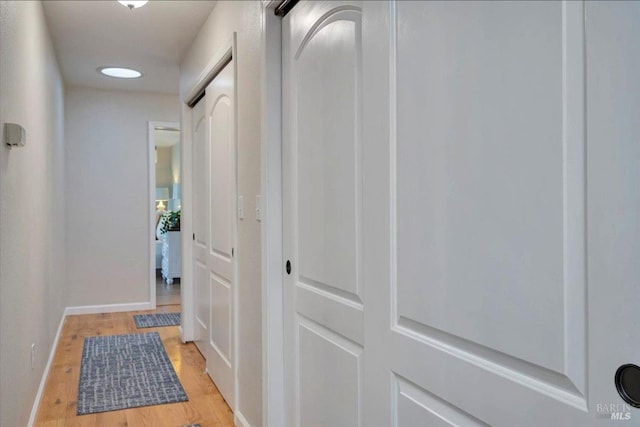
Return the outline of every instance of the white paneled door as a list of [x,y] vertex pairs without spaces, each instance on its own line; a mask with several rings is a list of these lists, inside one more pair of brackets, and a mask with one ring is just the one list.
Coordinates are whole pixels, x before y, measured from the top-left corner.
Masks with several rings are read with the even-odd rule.
[[236,159],[234,93],[234,68],[232,62],[227,64],[206,88],[205,97],[193,110],[194,122],[196,114],[203,119],[194,125],[194,258],[196,344],[206,359],[207,371],[230,406],[234,408],[234,328],[235,274],[236,192]]
[[[285,359],[289,426],[583,426],[640,425],[640,411],[624,401],[616,387],[616,372],[623,365],[640,365],[638,326],[640,261],[640,167],[639,133],[640,6],[633,2],[362,2],[299,2],[283,20],[284,190],[286,283],[285,288]],[[621,371],[619,388],[640,406],[640,368],[628,367]]]
[[363,322],[361,203],[362,192],[361,171],[361,13],[358,5],[347,2],[301,2],[283,20],[284,79],[286,83],[283,96],[284,112],[284,248],[289,274],[285,274],[285,360],[288,394],[286,401],[289,425],[320,426],[337,426],[358,425],[361,421]]
[[192,110],[192,146],[193,170],[192,174],[193,180],[193,249],[194,311],[194,341],[203,356],[207,359],[207,338],[209,334],[210,314],[210,303],[207,268],[208,226],[208,183],[209,169],[206,161],[208,149],[207,138],[207,122],[205,118],[205,100],[200,100]]
[[230,406],[234,409],[234,323],[235,265],[236,201],[236,148],[234,92],[234,62],[227,64],[207,87],[205,100],[209,148],[206,158],[210,166],[209,196],[209,244],[207,256],[208,268],[208,280],[210,292],[210,325],[208,343],[207,371]]

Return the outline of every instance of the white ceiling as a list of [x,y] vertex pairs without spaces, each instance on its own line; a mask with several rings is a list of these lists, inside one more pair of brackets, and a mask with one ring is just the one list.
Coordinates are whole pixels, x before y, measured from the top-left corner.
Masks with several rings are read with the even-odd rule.
[[[151,0],[143,7],[130,10],[114,0],[75,0],[48,0],[43,2],[45,15],[65,82],[69,84],[108,89],[144,91],[178,94],[179,86],[179,62],[214,6],[215,1],[197,0]],[[143,76],[137,79],[116,79],[99,74],[96,69],[103,66],[118,66],[134,68],[142,72]]]

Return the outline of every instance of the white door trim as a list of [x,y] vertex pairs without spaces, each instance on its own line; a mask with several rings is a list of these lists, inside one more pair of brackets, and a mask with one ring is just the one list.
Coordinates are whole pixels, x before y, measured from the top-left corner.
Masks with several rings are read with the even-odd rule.
[[155,170],[155,136],[154,131],[156,127],[163,127],[180,129],[180,123],[176,122],[150,121],[148,123],[148,170],[149,220],[149,246],[148,250],[149,258],[149,303],[150,309],[156,309],[156,285],[155,262],[155,189],[156,185]]
[[262,372],[263,396],[263,418],[265,426],[285,426],[284,391],[284,357],[283,285],[282,162],[282,52],[282,41],[281,18],[274,15],[274,9],[282,2],[264,0],[262,11],[261,105],[261,205],[262,225],[261,229],[262,291]]
[[148,194],[149,198],[148,205],[149,212],[148,216],[149,224],[149,237],[148,246],[149,264],[148,268],[149,276],[149,299],[151,308],[156,309],[155,274],[155,231],[154,227],[155,213],[155,187],[156,183],[155,170],[155,139],[154,130],[157,122],[150,121],[148,124]]
[[193,266],[192,235],[193,231],[192,210],[193,203],[192,188],[192,128],[191,124],[192,116],[191,108],[182,102],[181,107],[181,172],[182,176],[181,191],[181,246],[182,254],[181,277],[181,324],[179,328],[181,341],[185,343],[194,340],[194,318],[195,313],[192,271]]
[[181,189],[181,248],[182,254],[181,277],[181,323],[179,329],[182,343],[193,341],[194,337],[194,327],[193,318],[194,314],[192,270],[193,263],[192,248],[192,238],[193,229],[191,213],[192,207],[192,145],[191,108],[182,102],[181,107],[181,172],[182,176]]

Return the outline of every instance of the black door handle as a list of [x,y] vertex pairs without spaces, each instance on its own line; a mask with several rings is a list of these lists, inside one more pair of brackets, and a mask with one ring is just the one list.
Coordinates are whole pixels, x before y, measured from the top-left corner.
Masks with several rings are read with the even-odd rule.
[[287,274],[290,274],[291,272],[291,264],[289,260],[287,260],[286,265],[286,270]]
[[617,391],[624,401],[633,407],[640,408],[640,367],[632,364],[625,364],[618,368],[615,375],[615,383]]

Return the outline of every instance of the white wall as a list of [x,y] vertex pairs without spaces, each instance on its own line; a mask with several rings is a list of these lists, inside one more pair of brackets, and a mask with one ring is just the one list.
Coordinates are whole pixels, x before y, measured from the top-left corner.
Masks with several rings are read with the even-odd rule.
[[[0,127],[6,122],[20,123],[26,129],[27,143],[25,147],[9,149],[2,143],[0,149],[0,426],[26,426],[29,415],[63,311],[62,297],[65,284],[64,183],[64,87],[44,17],[41,2],[1,1],[0,6]],[[31,342],[36,344],[35,365],[30,367]]]
[[[196,82],[198,76],[213,56],[226,48],[232,38],[233,31],[237,31],[237,59],[238,79],[236,83],[238,95],[237,103],[238,115],[238,195],[244,196],[245,219],[238,223],[238,246],[237,250],[239,314],[238,335],[238,363],[239,397],[236,410],[253,426],[262,425],[262,378],[261,283],[261,236],[260,223],[254,219],[255,197],[260,191],[260,144],[261,140],[260,117],[261,6],[260,1],[219,1],[205,23],[182,61],[180,87],[181,101]],[[190,129],[183,122],[182,129]]]
[[[181,143],[179,142],[171,146],[171,171],[172,175],[173,183],[181,183],[181,157],[180,153],[181,149]],[[172,192],[172,197],[176,198],[175,196]]]
[[172,154],[173,152],[172,147],[156,147],[157,161],[155,165],[156,188],[165,187],[169,189],[170,197],[173,197],[171,196],[173,182],[172,167],[173,163]]
[[67,235],[67,264],[68,280],[66,305],[74,306],[146,302],[150,300],[148,276],[149,272],[148,141],[148,121],[179,121],[179,105],[177,96],[160,94],[107,91],[68,86],[66,93]]

